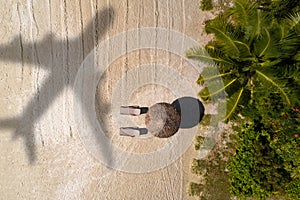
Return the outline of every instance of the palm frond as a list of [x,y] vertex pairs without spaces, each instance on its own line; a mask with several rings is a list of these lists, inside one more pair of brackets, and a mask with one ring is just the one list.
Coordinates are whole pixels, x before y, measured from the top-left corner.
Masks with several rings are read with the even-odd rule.
[[240,57],[248,57],[246,56],[250,57],[252,56],[250,48],[250,46],[246,43],[242,41],[234,40],[234,42],[237,46],[239,50],[240,54]]
[[193,47],[195,48],[191,48],[186,54],[187,58],[198,60],[209,64],[209,65],[213,66],[216,64],[231,65],[235,64],[229,59],[227,59],[220,54],[222,53],[215,51],[217,50],[210,49],[206,50],[205,48],[201,47]]
[[279,48],[279,43],[281,35],[279,34],[280,32],[280,28],[279,26],[275,26],[268,29],[263,27],[263,31],[260,37],[253,41],[253,51],[256,56],[262,61],[266,61],[269,62],[281,57],[282,53]]
[[281,39],[278,44],[278,48],[280,48],[282,53],[281,58],[286,58],[290,59],[290,58],[295,56],[295,55],[300,49],[300,12],[296,13],[295,13],[288,15],[288,17],[286,19],[286,24],[289,25],[285,27],[285,34]]
[[286,20],[287,24],[289,25],[289,29],[293,30],[295,28],[298,26],[299,26],[300,20],[300,12],[297,13],[289,14]]
[[270,13],[278,22],[282,22],[286,17],[294,13],[294,10],[300,10],[296,8],[298,7],[299,9],[300,4],[299,0],[270,0],[260,0],[259,2],[258,0],[259,7],[262,11]]
[[287,35],[280,41],[278,43],[278,47],[281,51],[282,52],[280,57],[282,58],[286,58],[290,59],[292,57],[299,51],[300,47],[300,35],[298,35],[294,32],[292,32]]
[[247,0],[246,2],[242,0],[237,0],[235,3],[234,9],[234,13],[236,17],[233,19],[238,22],[239,22],[239,25],[243,25],[247,26],[248,24],[249,19],[248,12],[249,7],[248,2]]
[[274,67],[273,70],[274,71],[273,73],[276,77],[283,78],[281,77],[287,78],[296,79],[294,80],[300,79],[300,66],[296,64],[285,64],[280,66],[280,70],[279,70]]
[[204,62],[210,65],[214,65],[214,60],[203,47],[194,47],[190,49],[186,52],[186,57],[192,59],[198,60],[202,62]]
[[206,88],[203,91],[202,93],[202,91],[199,93],[200,97],[204,99],[208,99],[220,93],[221,92],[225,91],[225,89],[231,86],[237,79],[238,78],[233,79],[229,82],[225,84],[224,82],[224,86],[216,89],[213,91],[210,90],[209,93]]
[[245,36],[250,42],[250,43],[255,40],[262,36],[262,35],[264,32],[264,28],[268,28],[272,23],[272,19],[265,13],[258,9],[255,9],[249,13],[249,20],[248,25],[245,32]]
[[225,21],[223,15],[220,15],[214,19],[207,22],[205,28],[207,33],[213,33],[216,39],[220,44],[224,50],[224,52],[228,52],[228,55],[232,55],[232,57],[238,57],[240,52],[237,46],[234,42],[236,34],[237,34],[233,28],[232,24],[229,23]]
[[267,36],[266,38],[267,42],[265,46],[259,55],[259,57],[262,57],[265,53],[268,48],[269,48],[271,39],[270,36],[269,32],[265,27],[264,29]]
[[[224,84],[222,78],[223,77],[230,76],[231,73],[223,73],[225,74],[219,73],[218,67],[217,69],[216,65],[215,67],[207,67],[203,69],[203,70],[199,76],[199,78],[197,82],[202,85],[206,85],[204,86],[206,87],[199,92],[199,96],[205,101],[212,100],[216,100],[219,98],[223,99],[224,97],[225,99],[225,92],[221,92],[224,91]],[[218,91],[220,92],[215,92]],[[211,94],[214,93],[213,95]]]
[[230,55],[226,54],[226,50],[225,53],[223,47],[218,44],[219,43],[214,41],[209,43],[205,46],[205,48],[209,54],[212,58],[215,58],[214,61],[216,65],[220,68],[224,69],[228,68],[232,68],[235,64],[235,63],[231,57]]
[[227,109],[226,107],[227,113],[226,111],[226,116],[223,120],[225,121],[229,119],[236,110],[240,100],[241,100],[243,94],[244,88],[241,88],[241,89],[232,95],[227,102]]
[[253,13],[249,22],[249,24],[248,29],[246,33],[248,34],[246,35],[252,37],[249,39],[255,38],[259,38],[257,37],[261,36],[262,27],[261,12],[258,10],[254,12]]
[[206,82],[208,81],[212,81],[216,79],[218,79],[225,76],[229,75],[233,73],[233,71],[232,71],[225,73],[220,73],[216,70],[213,69],[215,68],[211,68],[207,67],[208,68],[204,68],[200,75],[198,80],[197,81],[198,84],[202,85]]
[[[263,71],[257,70],[256,71],[256,72],[259,76],[260,77],[267,81],[271,85],[280,91],[281,93],[284,97],[287,103],[290,104],[290,100],[287,93],[284,90],[282,85],[275,80],[275,78],[272,78],[265,73],[261,72]],[[263,81],[261,78],[260,80],[263,82]]]
[[255,39],[260,37],[263,31],[263,28],[266,27],[270,26],[271,22],[270,17],[264,12],[263,12],[259,9],[259,5],[257,1],[247,0],[236,0],[234,4],[234,7],[230,9],[226,12],[226,16],[228,17],[230,16],[235,26],[240,27],[243,31],[245,33],[245,37],[250,41],[250,43]]
[[248,0],[236,0],[234,4],[234,7],[229,9],[228,10],[226,13],[227,17],[232,16],[233,20],[237,26],[243,27],[241,28],[244,30],[246,30],[249,24],[249,17],[250,19],[249,13],[253,13],[257,8],[257,6],[255,3]]
[[271,67],[276,65],[280,63],[281,61],[282,63],[282,59],[278,59],[274,60],[267,60],[264,62],[259,63],[259,66],[262,67],[266,68],[267,67]]
[[287,94],[292,105],[299,105],[300,103],[300,98],[299,100],[300,92],[300,66],[297,64],[284,64],[286,65],[276,66],[272,67],[272,75],[276,81],[284,90]]
[[198,94],[201,98],[201,99],[205,101],[209,101],[211,96],[210,97],[210,93],[208,87],[204,87]]

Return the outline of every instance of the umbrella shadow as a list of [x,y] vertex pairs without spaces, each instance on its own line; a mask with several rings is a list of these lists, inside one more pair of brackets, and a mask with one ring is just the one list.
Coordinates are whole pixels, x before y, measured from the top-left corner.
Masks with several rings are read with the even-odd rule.
[[[0,59],[12,63],[22,63],[22,66],[27,63],[37,67],[43,68],[49,72],[48,76],[38,88],[34,96],[30,100],[20,115],[15,117],[0,120],[0,128],[11,129],[14,131],[12,138],[22,138],[26,149],[26,153],[30,164],[34,164],[37,158],[37,154],[36,143],[34,133],[34,127],[37,122],[49,108],[66,87],[73,87],[76,75],[84,59],[94,48],[107,31],[112,24],[114,19],[114,11],[112,7],[107,7],[97,12],[92,21],[86,27],[82,27],[82,32],[77,38],[62,40],[57,38],[51,33],[45,36],[42,40],[30,43],[24,42],[21,35],[15,36],[13,40],[6,44],[0,45]],[[104,157],[110,160],[112,153],[110,149],[106,149]],[[107,145],[98,137],[98,144],[106,147]],[[75,51],[76,47],[81,47],[82,51]],[[34,59],[30,59],[29,55],[33,55]],[[74,64],[74,60],[79,61]],[[89,119],[91,123],[93,119]]]
[[203,105],[198,99],[191,97],[183,97],[176,99],[172,104],[175,108],[181,115],[181,119],[180,128],[186,129],[191,128],[197,126],[202,119],[204,115],[205,109]]

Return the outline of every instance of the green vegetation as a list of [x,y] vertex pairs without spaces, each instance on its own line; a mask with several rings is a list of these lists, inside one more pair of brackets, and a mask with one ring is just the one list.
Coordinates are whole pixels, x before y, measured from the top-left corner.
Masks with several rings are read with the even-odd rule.
[[232,0],[201,0],[200,5],[200,9],[203,11],[216,11],[223,10],[229,7],[232,2]]
[[202,0],[201,3],[200,7],[201,9],[201,10],[205,11],[209,11],[213,9],[213,7],[212,0]]
[[[300,2],[296,0],[235,0],[233,7],[228,7],[212,20],[206,22],[206,33],[214,35],[214,39],[207,44],[204,48],[196,47],[187,51],[187,57],[198,60],[218,69],[219,74],[212,73],[213,68],[209,67],[205,68],[199,77],[198,83],[205,88],[198,94],[204,101],[208,102],[213,99],[219,99],[222,93],[226,93],[227,105],[225,121],[233,121],[236,125],[234,129],[236,133],[232,138],[233,155],[220,160],[215,152],[207,161],[193,161],[193,172],[205,177],[205,184],[191,184],[191,194],[201,196],[201,200],[209,197],[209,187],[213,187],[210,183],[217,179],[227,177],[228,189],[233,196],[243,199],[250,198],[265,199],[269,197],[292,199],[300,199],[300,79]],[[210,161],[221,166],[222,170],[214,171],[211,169],[218,169],[213,165],[209,165]],[[224,173],[223,162],[227,165],[230,174]],[[221,78],[224,84],[215,84]],[[195,149],[201,149],[201,145],[197,144]],[[223,195],[227,195],[227,191],[222,189]],[[205,140],[198,138],[198,143]],[[212,84],[215,87],[207,87]],[[227,183],[223,181],[226,188]]]
[[[191,182],[190,185],[189,194],[193,196],[199,196],[201,200],[225,200],[230,198],[229,188],[228,187],[229,183],[229,179],[228,172],[226,169],[226,164],[230,154],[232,153],[229,150],[226,146],[216,145],[210,154],[208,158],[204,160],[200,160],[194,159],[192,165],[192,172],[204,178],[198,183]],[[204,142],[206,138],[198,136],[196,140],[197,141],[195,147],[196,150],[203,145],[205,146]]]
[[[220,14],[214,19],[207,22],[205,27],[208,34],[214,34],[215,38],[204,48],[196,47],[187,52],[187,57],[212,64],[217,66],[224,83],[224,88],[217,88],[213,91],[208,91],[207,87],[200,92],[200,97],[205,100],[225,90],[228,96],[226,119],[230,118],[242,106],[247,106],[252,100],[257,93],[269,93],[274,91],[280,92],[284,100],[289,104],[298,102],[300,82],[299,78],[300,40],[300,14],[289,15],[286,19],[285,23],[279,23],[272,16],[258,8],[257,1],[237,0],[234,7],[226,10],[225,12]],[[200,76],[199,81],[200,84],[208,84],[219,77],[207,77]]]
[[293,199],[300,199],[300,193],[300,140],[299,136],[300,128],[300,122],[299,107],[291,107],[281,102],[278,94],[272,94],[269,98],[265,97],[259,101],[252,103],[252,114],[247,115],[246,123],[239,123],[243,125],[237,127],[237,134],[235,135],[236,149],[236,153],[232,158],[228,166],[230,173],[230,190],[233,195],[241,198],[250,197],[255,197],[262,199],[275,196]]

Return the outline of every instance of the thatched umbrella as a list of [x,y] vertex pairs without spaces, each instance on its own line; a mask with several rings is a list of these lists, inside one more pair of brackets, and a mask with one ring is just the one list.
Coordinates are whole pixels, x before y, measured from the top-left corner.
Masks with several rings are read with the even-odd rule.
[[149,110],[146,115],[145,119],[145,123],[148,130],[155,136],[162,138],[166,138],[171,136],[175,134],[178,130],[180,125],[180,121],[181,119],[180,114],[171,104],[165,103],[157,103],[149,108]]

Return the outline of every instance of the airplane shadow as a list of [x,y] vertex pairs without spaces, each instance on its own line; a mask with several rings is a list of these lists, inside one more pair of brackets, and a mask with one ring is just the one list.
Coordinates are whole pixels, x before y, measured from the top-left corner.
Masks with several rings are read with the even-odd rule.
[[[48,71],[49,75],[38,88],[35,94],[30,100],[20,115],[10,118],[0,120],[0,128],[12,129],[14,132],[12,138],[23,138],[26,152],[30,164],[34,164],[37,158],[37,150],[34,132],[34,126],[37,122],[49,108],[65,87],[73,87],[76,75],[80,66],[84,59],[94,48],[98,44],[100,40],[108,30],[114,20],[114,11],[112,7],[107,7],[97,12],[92,21],[84,28],[79,36],[73,39],[60,40],[51,33],[44,37],[42,40],[31,43],[26,43],[22,41],[22,35],[15,36],[13,40],[6,44],[0,45],[0,59],[9,62],[27,64],[32,64],[33,66],[42,68]],[[109,149],[106,149],[104,157],[110,160],[112,153]],[[99,145],[108,146],[97,136]],[[27,56],[33,54],[35,55],[33,59]],[[77,51],[73,50],[77,48]]]

